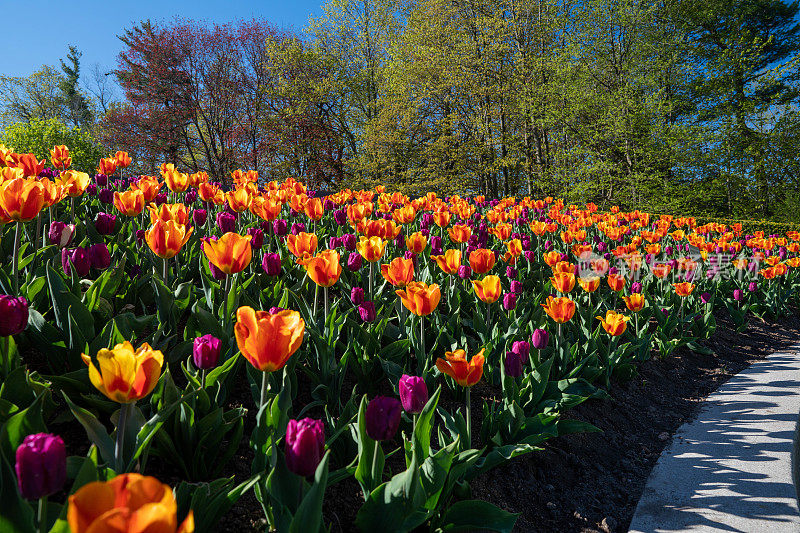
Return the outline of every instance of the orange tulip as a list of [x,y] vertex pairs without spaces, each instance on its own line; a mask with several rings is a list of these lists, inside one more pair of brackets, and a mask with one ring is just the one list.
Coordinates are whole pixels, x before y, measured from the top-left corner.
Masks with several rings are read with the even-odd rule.
[[666,277],[670,272],[672,268],[670,264],[663,263],[652,264],[651,271],[656,278],[662,279]]
[[11,162],[7,165],[14,168],[21,169],[24,177],[36,177],[44,170],[45,160],[38,161],[34,154],[29,153],[25,154],[11,153]]
[[471,236],[472,232],[471,227],[466,225],[456,225],[448,229],[448,233],[452,241],[456,243],[463,243],[468,241]]
[[495,302],[499,298],[502,293],[501,281],[499,277],[495,275],[487,275],[481,280],[473,280],[472,282],[475,292],[479,299],[488,304]]
[[625,332],[627,326],[627,322],[630,318],[612,310],[608,310],[605,317],[599,316],[595,317],[602,322],[601,323],[607,333],[612,336],[618,336]]
[[414,280],[414,264],[412,259],[408,259],[397,257],[388,264],[381,264],[381,273],[384,278],[394,286],[402,288]]
[[416,254],[420,254],[427,246],[427,238],[420,232],[416,232],[406,238],[406,245],[408,250]]
[[124,151],[117,151],[114,157],[117,168],[126,168],[130,165],[132,161],[128,153]]
[[137,473],[125,473],[117,476],[106,482],[96,481],[85,484],[68,499],[67,522],[72,533],[136,533],[140,532],[179,533],[194,533],[194,513],[190,510],[183,522],[178,527],[177,518],[177,504],[171,488],[154,477],[144,476]]
[[67,170],[56,178],[56,184],[63,187],[67,195],[74,198],[82,195],[90,183],[90,179],[87,173],[74,170]]
[[0,185],[0,211],[8,220],[18,222],[27,222],[35,218],[40,212],[44,204],[45,198],[44,186],[38,181],[33,179],[16,178],[5,182]]
[[695,285],[689,282],[684,282],[678,283],[673,284],[675,291],[679,296],[684,297],[688,296],[694,291]]
[[[168,188],[175,193],[180,193],[185,191],[189,186],[189,178],[187,174],[178,171],[173,168],[169,168],[165,171],[162,170],[162,176]],[[172,167],[171,163],[169,166]]]
[[458,273],[459,267],[461,266],[462,254],[460,250],[454,249],[449,249],[445,251],[444,255],[434,256],[430,256],[446,274],[454,275]]
[[435,365],[439,371],[455,380],[458,385],[465,387],[470,387],[479,382],[482,376],[485,359],[483,354],[485,349],[483,349],[472,357],[469,362],[466,359],[466,352],[461,349],[451,352],[445,352],[445,359],[438,358]]
[[546,264],[552,268],[559,262],[561,261],[561,253],[556,251],[550,251],[552,252],[547,252],[543,254],[543,258]]
[[237,213],[241,213],[249,208],[252,202],[252,195],[247,188],[240,188],[226,193],[225,197],[231,209]]
[[65,169],[72,165],[72,160],[70,156],[69,149],[64,145],[58,145],[54,146],[50,153],[51,155],[51,162],[55,168],[60,169]]
[[37,180],[42,184],[44,193],[44,201],[43,208],[48,208],[62,200],[66,194],[63,188],[46,178],[41,178]]
[[100,160],[98,165],[97,172],[109,176],[115,174],[117,167],[116,161],[115,157],[111,157],[107,158],[104,158]]
[[387,242],[380,237],[371,237],[367,238],[362,236],[357,245],[357,249],[364,259],[370,262],[375,262],[380,260],[384,253]]
[[116,191],[114,194],[114,205],[118,211],[122,214],[130,217],[139,215],[143,211],[145,203],[144,196],[141,190],[129,190],[121,193]]
[[556,272],[550,279],[551,283],[556,290],[561,293],[569,293],[574,288],[576,279],[575,276],[572,272]]
[[411,282],[406,285],[405,290],[396,290],[395,292],[401,299],[403,305],[413,314],[420,316],[426,316],[432,313],[438,305],[441,295],[439,286],[435,284],[431,285],[421,282]]
[[131,183],[130,190],[141,190],[144,196],[145,202],[152,202],[159,193],[163,183],[152,177],[142,177],[136,182]]
[[318,240],[316,235],[312,233],[301,232],[296,235],[291,234],[287,236],[287,240],[286,241],[288,250],[296,257],[299,259],[298,263],[302,264],[312,256],[316,251],[318,244]]
[[645,300],[644,296],[640,293],[634,293],[629,296],[624,296],[622,297],[625,302],[628,309],[632,312],[636,313],[642,310],[644,306]]
[[438,211],[433,213],[434,222],[440,227],[443,228],[449,225],[451,218],[451,213],[447,211]]
[[186,226],[176,223],[173,219],[166,222],[158,218],[153,225],[145,234],[145,238],[150,248],[156,256],[165,259],[169,259],[177,255],[181,248],[188,240],[194,229],[193,227],[187,231]]
[[496,236],[499,240],[504,241],[509,238],[512,231],[512,228],[511,224],[505,223],[499,223],[494,227],[489,229],[488,232]]
[[469,256],[469,264],[473,271],[478,274],[483,274],[491,270],[495,264],[496,258],[493,251],[481,248],[471,252]]
[[312,220],[316,221],[321,219],[324,214],[324,209],[322,201],[320,198],[310,198],[303,208],[304,213]]
[[609,286],[612,290],[617,292],[622,290],[625,285],[625,278],[619,275],[614,274],[610,274],[607,278],[607,282]]
[[305,265],[306,270],[310,278],[318,285],[322,287],[329,287],[335,284],[340,278],[342,271],[342,267],[340,263],[340,256],[338,252],[334,250],[324,250],[317,255],[308,259]]
[[203,251],[210,262],[222,271],[229,275],[238,273],[245,269],[250,263],[252,259],[252,249],[250,245],[251,236],[242,236],[236,233],[228,232],[217,240],[205,239],[203,243]]
[[157,207],[153,204],[148,206],[151,216],[151,223],[154,224],[159,219],[165,222],[172,220],[173,221],[180,225],[187,225],[189,221],[189,211],[183,203],[169,204],[164,203]]
[[260,218],[266,221],[271,221],[276,219],[279,215],[283,204],[274,198],[258,196],[252,200],[250,207],[251,212]]
[[302,343],[305,330],[305,323],[297,311],[285,310],[272,314],[265,311],[256,311],[250,307],[244,306],[237,309],[237,321],[235,325],[235,333],[237,344],[243,355],[256,369],[266,372],[271,372],[282,369],[291,355],[295,353]]
[[589,276],[587,277],[582,277],[578,278],[578,282],[584,291],[590,293],[595,292],[599,288],[600,284],[600,276]]
[[520,239],[512,239],[506,242],[507,250],[503,257],[504,261],[516,264],[516,258],[522,254],[522,245]]
[[541,304],[547,314],[557,323],[564,323],[569,321],[574,316],[576,306],[574,301],[566,297],[558,297],[556,298],[549,296],[545,304]]
[[151,348],[148,343],[143,343],[135,352],[130,342],[126,341],[117,345],[111,350],[103,348],[97,354],[99,369],[95,367],[89,355],[82,353],[81,358],[89,368],[89,377],[91,382],[98,390],[112,401],[120,403],[134,403],[148,395],[156,385],[160,377],[164,359],[162,352]]

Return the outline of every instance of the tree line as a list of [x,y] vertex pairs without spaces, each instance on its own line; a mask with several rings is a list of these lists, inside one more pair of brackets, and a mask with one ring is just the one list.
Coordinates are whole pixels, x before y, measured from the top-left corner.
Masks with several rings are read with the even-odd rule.
[[739,218],[800,219],[799,50],[798,3],[777,0],[330,0],[300,35],[258,19],[219,24],[192,21],[140,22],[121,33],[122,52],[112,74],[122,93],[109,96],[108,79],[94,71],[93,84],[78,89],[79,55],[72,49],[61,70],[37,73],[58,80],[33,84],[43,93],[30,100],[25,113],[25,91],[0,79],[3,120],[27,121],[50,112],[90,131],[104,148],[127,150],[145,174],[166,160],[224,181],[237,167],[257,170],[264,180],[295,177],[323,190],[383,184],[413,195],[419,193],[552,196],[609,207]]

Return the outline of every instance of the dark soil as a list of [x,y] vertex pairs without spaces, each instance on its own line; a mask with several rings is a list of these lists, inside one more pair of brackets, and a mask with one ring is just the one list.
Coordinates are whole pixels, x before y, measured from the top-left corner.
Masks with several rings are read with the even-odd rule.
[[640,365],[638,374],[626,383],[612,383],[610,400],[589,401],[566,413],[564,417],[586,421],[600,428],[603,432],[562,436],[546,442],[544,451],[528,455],[491,471],[472,484],[474,497],[487,500],[511,512],[520,513],[516,531],[555,532],[598,532],[627,531],[639,499],[650,473],[662,451],[669,444],[672,435],[681,425],[694,417],[702,400],[728,379],[757,360],[797,343],[800,333],[800,317],[795,314],[772,323],[764,323],[753,317],[744,333],[735,332],[733,326],[720,318],[716,333],[705,345],[714,351],[714,355],[702,355],[683,349],[664,359],[652,359]]

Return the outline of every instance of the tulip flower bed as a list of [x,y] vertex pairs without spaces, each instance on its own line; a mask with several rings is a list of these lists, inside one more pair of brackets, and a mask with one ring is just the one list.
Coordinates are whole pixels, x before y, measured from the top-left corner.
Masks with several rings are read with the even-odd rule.
[[[745,328],[749,316],[779,316],[798,300],[800,233],[743,235],[738,225],[698,224],[691,218],[564,205],[560,200],[409,197],[383,189],[314,194],[298,181],[260,183],[256,172],[234,171],[228,192],[203,173],[186,174],[165,163],[158,176],[118,177],[131,160],[123,151],[101,161],[96,176],[69,169],[68,149],[55,147],[50,170],[30,154],[0,153],[0,248],[3,260],[0,270],[0,468],[0,531],[212,531],[241,496],[252,491],[271,530],[316,531],[332,526],[324,512],[326,496],[349,486],[357,503],[343,529],[367,531],[472,530],[511,531],[518,516],[472,496],[469,482],[560,435],[597,430],[591,424],[566,418],[563,413],[589,399],[608,397],[611,381],[633,377],[637,363],[655,356],[667,358],[681,347],[699,352],[716,327],[715,311],[725,311],[735,329]],[[252,457],[249,476],[231,476],[231,463],[242,448]],[[54,428],[82,428],[62,434]]]

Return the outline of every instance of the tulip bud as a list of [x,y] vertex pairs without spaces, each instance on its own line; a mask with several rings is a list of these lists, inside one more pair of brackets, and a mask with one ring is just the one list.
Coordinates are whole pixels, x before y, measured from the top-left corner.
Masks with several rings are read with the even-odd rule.
[[524,251],[523,254],[526,260],[526,261],[530,263],[535,261],[536,259],[536,253],[533,251]]
[[116,220],[116,216],[102,212],[97,214],[94,222],[96,231],[101,235],[109,235],[113,233],[115,228]]
[[350,298],[352,303],[355,305],[361,305],[364,301],[364,289],[360,287],[353,287],[351,290],[351,294]]
[[111,264],[111,258],[109,250],[105,243],[99,243],[90,246],[88,250],[91,266],[93,268],[99,270],[106,270]]
[[156,206],[160,206],[166,203],[168,199],[167,192],[163,192],[158,194],[154,197],[154,202]]
[[631,292],[634,293],[641,293],[642,288],[642,284],[639,282],[634,282],[631,286]]
[[263,246],[264,240],[264,235],[261,229],[257,228],[249,228],[247,231],[247,235],[251,236],[250,244],[253,250],[259,250]]
[[190,205],[194,203],[197,199],[198,198],[198,194],[196,190],[191,190],[185,193],[184,200],[185,204]]
[[598,253],[604,253],[607,251],[608,247],[607,243],[604,241],[602,241],[597,244],[597,249]]
[[758,287],[756,282],[750,282],[748,285],[748,291],[750,292],[754,292],[756,291]]
[[[442,249],[442,237],[437,235],[430,237],[430,243],[432,248],[440,250]],[[441,255],[439,254],[431,254],[434,255]]]
[[472,270],[470,266],[464,265],[460,265],[458,271],[458,275],[460,279],[466,279],[470,278],[472,274]]
[[208,214],[207,210],[203,209],[195,209],[192,213],[192,217],[194,225],[198,227],[204,226],[207,220],[207,216]]
[[144,242],[146,237],[146,233],[145,230],[139,229],[141,230],[137,230],[135,236],[136,236],[136,240],[137,246],[142,246]]
[[661,311],[665,318],[669,316],[669,312],[668,309],[664,308],[661,308]]
[[334,211],[333,215],[334,221],[337,226],[345,226],[347,222],[347,217],[346,212],[343,208],[338,210]]
[[93,183],[91,183],[86,187],[85,192],[88,196],[93,196],[91,197],[97,196],[97,185]]
[[217,225],[222,233],[234,232],[236,228],[236,217],[232,214],[226,211],[222,211],[216,215],[216,221]]
[[507,266],[506,271],[506,276],[510,279],[515,279],[517,276],[517,271],[515,267],[513,266]]
[[509,292],[504,295],[503,300],[503,306],[506,311],[510,311],[515,309],[517,304],[517,298],[516,294]]
[[307,477],[313,475],[324,454],[324,426],[322,421],[309,418],[305,418],[301,420],[289,420],[286,432],[285,445],[285,455],[287,468],[298,476]]
[[703,304],[708,304],[711,300],[711,294],[707,292],[703,292],[700,296],[700,298]]
[[743,291],[740,289],[735,289],[733,292],[733,296],[734,300],[739,301],[741,301],[743,297]]
[[196,368],[203,370],[214,368],[218,363],[220,355],[221,341],[209,333],[200,337],[195,338],[193,342],[193,362]]
[[359,305],[358,310],[360,316],[362,321],[366,323],[372,323],[376,318],[376,313],[373,301],[365,301]]
[[262,260],[262,267],[265,273],[270,276],[276,276],[280,275],[281,271],[281,259],[278,253],[264,253]]
[[104,174],[96,174],[95,177],[95,181],[97,185],[102,187],[106,187],[109,183],[108,176]]
[[403,374],[399,381],[398,386],[399,393],[403,408],[408,414],[417,414],[422,411],[429,398],[427,387],[424,380],[420,377]]
[[304,223],[300,223],[294,222],[291,226],[291,232],[294,236],[302,232],[306,232],[306,226]]
[[0,295],[0,337],[6,337],[20,333],[27,327],[29,311],[28,312],[29,305],[26,299],[21,297],[15,297],[8,295]]
[[532,337],[532,341],[531,343],[534,348],[541,350],[548,346],[549,338],[549,334],[547,330],[539,328],[534,331]]
[[353,272],[359,270],[362,266],[362,256],[357,252],[353,252],[348,256],[347,265],[348,269]]
[[63,487],[67,479],[66,464],[66,450],[63,440],[59,436],[43,433],[27,435],[16,451],[16,462],[15,467],[19,490],[23,497],[29,500],[35,500],[59,492]]
[[72,242],[76,229],[75,225],[71,224],[66,224],[60,221],[54,221],[50,226],[48,233],[48,238],[51,244],[57,245],[61,248],[65,248]]
[[285,309],[281,307],[273,306],[268,311],[270,315],[275,314],[285,310]]
[[396,433],[399,426],[401,415],[401,402],[395,398],[384,396],[378,396],[370,401],[366,410],[366,431],[368,436],[375,441],[391,440]]
[[333,250],[334,250],[340,246],[341,246],[341,238],[339,237],[329,237],[328,245],[328,249]]
[[523,285],[520,281],[514,280],[513,279],[510,283],[510,292],[511,292],[517,295],[521,294],[523,290]]
[[67,249],[66,248],[62,250],[62,267],[66,276],[72,276],[72,271],[70,262],[74,265],[77,275],[83,277],[87,276],[91,267],[91,260],[90,255],[87,250],[83,248]]
[[227,278],[227,274],[215,265],[210,261],[208,261],[208,265],[213,279],[218,281],[222,281]]
[[530,344],[526,341],[515,341],[512,345],[512,349],[511,351],[518,355],[522,358],[523,363],[527,363],[529,358],[530,350]]
[[273,231],[275,235],[280,236],[285,236],[288,232],[288,222],[284,219],[277,219],[273,221]]
[[522,375],[523,368],[523,364],[521,356],[517,354],[512,351],[506,353],[504,369],[505,367],[505,373],[512,378],[516,378]]

